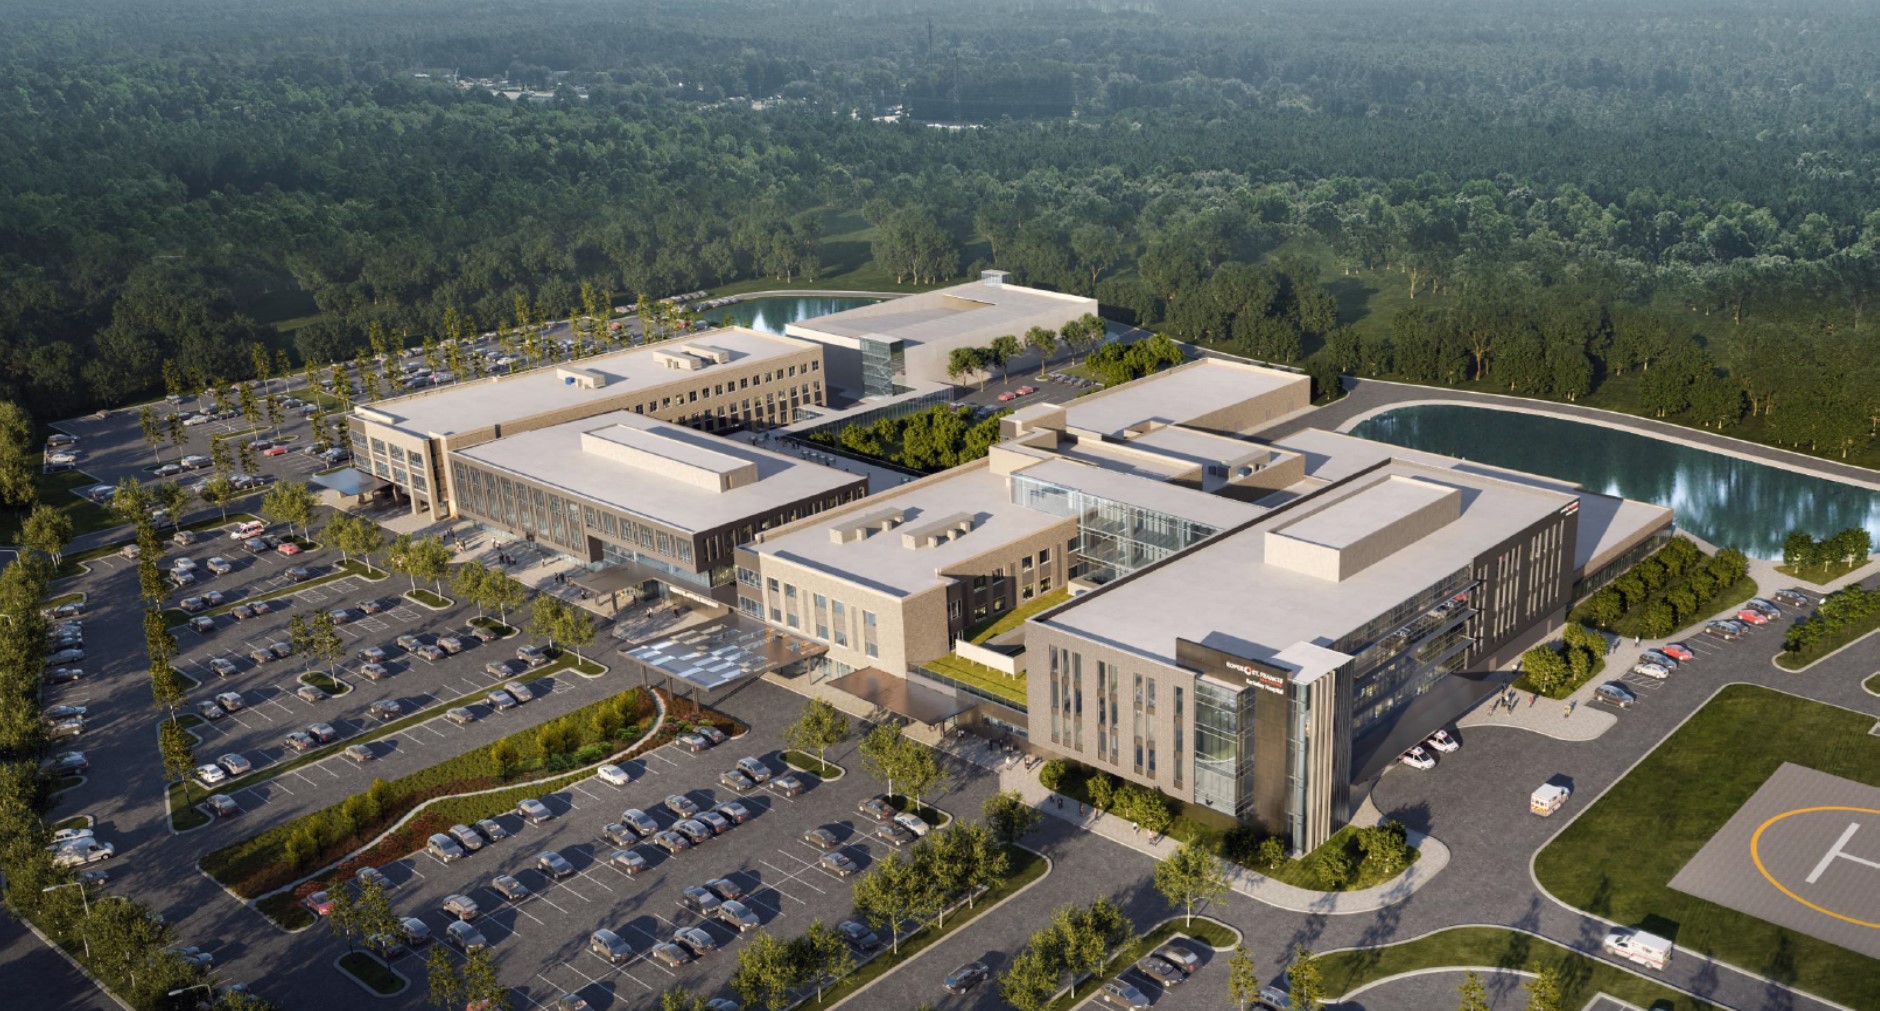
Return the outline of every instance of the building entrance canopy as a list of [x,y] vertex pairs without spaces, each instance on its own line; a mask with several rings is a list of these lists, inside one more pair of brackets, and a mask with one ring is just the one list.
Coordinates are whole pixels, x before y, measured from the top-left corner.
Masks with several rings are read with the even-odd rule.
[[720,688],[740,679],[776,670],[825,652],[820,644],[795,637],[732,613],[701,626],[688,628],[664,637],[623,647],[620,654],[642,666],[652,676],[675,679],[708,691]]
[[973,708],[974,702],[960,699],[871,667],[860,669],[829,682],[830,686],[843,691],[875,706],[923,724],[939,724]]
[[312,483],[344,495],[355,496],[362,496],[388,486],[389,482],[352,467],[347,467],[324,474],[316,474],[311,477]]

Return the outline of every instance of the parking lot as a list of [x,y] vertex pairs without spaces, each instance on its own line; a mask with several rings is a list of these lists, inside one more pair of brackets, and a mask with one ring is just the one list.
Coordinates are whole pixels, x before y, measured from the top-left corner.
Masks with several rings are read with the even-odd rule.
[[[740,936],[732,927],[679,907],[681,889],[723,876],[736,883],[764,929],[791,936],[819,918],[832,926],[852,916],[850,881],[819,865],[824,852],[801,838],[810,829],[829,825],[841,839],[840,850],[865,871],[889,844],[861,838],[874,824],[856,809],[876,788],[857,770],[831,783],[798,772],[808,789],[792,798],[759,787],[740,795],[719,784],[718,775],[744,756],[759,757],[776,775],[785,772],[775,728],[761,729],[699,754],[672,743],[623,764],[632,781],[617,787],[592,777],[542,799],[555,815],[549,823],[531,826],[513,812],[497,819],[510,837],[447,864],[423,850],[385,867],[399,915],[420,917],[453,955],[458,950],[442,938],[453,917],[441,905],[453,893],[471,897],[480,909],[473,923],[486,938],[521,1006],[547,1007],[562,993],[577,992],[596,1008],[646,1006],[649,997],[679,985],[703,995],[726,993]],[[617,846],[600,832],[629,808],[642,809],[664,830],[679,820],[662,803],[680,792],[704,809],[735,799],[750,811],[749,820],[674,856],[647,842],[631,847],[646,859],[648,868],[632,876],[606,862]],[[650,958],[649,951],[681,928],[697,926],[709,934],[716,948],[687,964],[672,969]],[[587,948],[591,933],[610,928],[633,949],[633,956],[618,965]],[[795,712],[799,702],[779,688],[759,683],[741,693],[739,710],[754,708],[754,695],[775,695],[777,711]],[[537,855],[557,851],[575,870],[557,881],[536,868]],[[503,873],[515,876],[531,893],[520,900],[505,899],[489,882]],[[393,964],[408,975],[421,975],[423,951],[404,950]]]
[[[321,722],[334,728],[338,747],[386,722],[368,713],[374,703],[395,699],[405,715],[470,695],[475,722],[463,726],[438,716],[369,742],[373,760],[356,762],[337,753],[255,785],[215,784],[243,807],[238,831],[245,836],[278,821],[344,799],[374,778],[391,778],[413,772],[514,730],[518,719],[534,724],[630,686],[617,673],[591,678],[566,669],[530,683],[539,696],[513,719],[480,699],[503,682],[483,670],[491,661],[513,659],[524,635],[482,644],[467,633],[472,610],[459,605],[438,613],[399,596],[409,585],[395,577],[378,581],[346,576],[272,599],[268,613],[240,621],[231,612],[214,616],[215,629],[202,633],[178,625],[178,669],[200,683],[187,693],[189,711],[227,691],[241,694],[242,708],[195,725],[199,765],[233,752],[244,756],[258,773],[301,755],[287,743],[287,734]],[[169,553],[206,559],[213,551],[236,562],[237,569],[190,588],[191,594],[221,588],[234,602],[295,586],[284,573],[296,564],[327,572],[337,553],[323,549],[286,559],[271,552],[252,557],[224,539]],[[354,618],[336,627],[347,651],[334,672],[347,692],[314,702],[298,696],[304,672],[328,673],[327,664],[301,655],[259,662],[269,645],[289,642],[289,621],[317,610],[347,610]],[[448,633],[462,640],[462,651],[433,661],[402,648],[395,639],[411,633],[428,643]],[[386,651],[381,678],[365,677],[359,650],[378,646]],[[377,600],[384,609],[365,615],[360,605]],[[213,662],[225,662],[226,676],[217,675]]]

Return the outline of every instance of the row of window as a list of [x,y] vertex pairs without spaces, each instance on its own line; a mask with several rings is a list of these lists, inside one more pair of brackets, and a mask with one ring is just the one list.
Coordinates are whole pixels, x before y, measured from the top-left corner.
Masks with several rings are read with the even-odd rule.
[[[820,593],[808,595],[814,639],[846,648],[853,648],[859,622],[859,647],[866,656],[877,659],[880,655],[877,614]],[[796,586],[772,577],[764,580],[769,621],[798,630],[805,629],[802,604],[804,597]],[[755,600],[740,595],[740,608],[756,617],[764,617]],[[740,568],[740,582],[743,574],[752,571]]]
[[[1050,645],[1047,650],[1049,728],[1051,741],[1082,755],[1084,695],[1082,655]],[[1131,674],[1132,725],[1132,767],[1136,776],[1154,783],[1158,775],[1157,690],[1155,678],[1138,673]],[[1122,673],[1117,665],[1099,660],[1095,673],[1095,757],[1120,767]],[[1171,753],[1174,788],[1183,787],[1184,689],[1178,686],[1173,691],[1174,739]]]

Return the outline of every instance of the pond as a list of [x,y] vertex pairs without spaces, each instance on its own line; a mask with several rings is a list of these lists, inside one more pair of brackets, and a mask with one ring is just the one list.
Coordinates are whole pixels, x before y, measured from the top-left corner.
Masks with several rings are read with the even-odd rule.
[[1377,414],[1353,427],[1351,434],[1381,442],[1569,480],[1593,491],[1671,507],[1679,528],[1715,545],[1736,547],[1752,558],[1779,560],[1785,533],[1798,528],[1822,538],[1852,526],[1864,526],[1880,543],[1880,492],[1616,429],[1549,416],[1458,405],[1412,405]]
[[720,323],[743,326],[767,333],[782,334],[786,324],[880,302],[880,298],[821,296],[769,296],[749,299],[703,313],[704,318]]

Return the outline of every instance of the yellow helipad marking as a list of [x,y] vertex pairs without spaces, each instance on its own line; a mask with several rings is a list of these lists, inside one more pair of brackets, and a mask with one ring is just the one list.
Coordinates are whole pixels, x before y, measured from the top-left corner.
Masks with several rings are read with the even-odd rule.
[[1758,870],[1767,881],[1791,899],[1815,911],[1842,921],[1874,929],[1880,929],[1880,922],[1864,920],[1831,910],[1802,897],[1776,879],[1765,866],[1759,851],[1760,840],[1764,832],[1778,822],[1796,815],[1824,812],[1847,812],[1880,815],[1880,809],[1849,806],[1828,805],[1790,810],[1771,817],[1757,827],[1750,842],[1751,856]]

